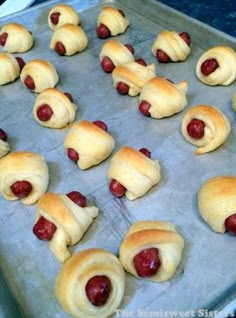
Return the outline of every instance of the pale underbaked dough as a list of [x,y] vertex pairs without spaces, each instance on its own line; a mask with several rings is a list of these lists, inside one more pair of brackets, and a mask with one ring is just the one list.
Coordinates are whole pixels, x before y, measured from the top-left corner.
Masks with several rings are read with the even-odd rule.
[[109,157],[115,146],[115,142],[112,136],[107,132],[91,122],[86,120],[82,120],[77,122],[73,123],[64,140],[64,146],[66,150],[70,148],[74,149],[79,155],[79,160],[76,162],[80,169],[84,170],[89,168],[100,163]]
[[203,218],[214,231],[219,233],[223,233],[226,231],[225,220],[230,216],[236,213],[236,176],[217,176],[209,179],[201,186],[198,192],[198,209],[200,214]]
[[157,36],[152,46],[152,52],[155,57],[156,55],[156,51],[159,49],[166,53],[169,57],[172,62],[185,61],[190,53],[191,51],[189,46],[180,36],[177,32],[165,30],[165,31],[160,32]]
[[168,280],[172,278],[176,272],[176,270],[181,260],[184,246],[184,239],[177,232],[174,226],[168,222],[152,221],[141,221],[136,223],[135,223],[130,227],[123,240],[120,246],[119,257],[122,264],[126,271],[139,278],[133,263],[133,258],[142,251],[149,248],[157,248],[161,264],[160,267],[155,275],[144,278],[156,282],[160,282]]
[[[218,85],[222,85],[226,86],[231,84],[236,78],[236,52],[231,48],[227,46],[217,46],[208,50],[202,54],[198,61],[196,65],[196,74],[199,80],[208,85],[213,86]],[[202,63],[209,59],[213,59],[212,58],[216,59],[219,65],[219,66],[215,71],[210,74],[206,76],[201,72],[201,67]]]
[[[55,290],[56,297],[63,309],[73,317],[80,318],[105,318],[110,316],[119,306],[123,298],[125,289],[125,274],[122,266],[117,257],[112,254],[108,251],[98,248],[90,248],[92,249],[83,250],[75,254],[68,260],[64,263],[56,279]],[[95,306],[91,304],[86,294],[86,286],[89,280],[90,279],[95,276],[102,276],[104,275],[111,281],[111,292],[107,302],[101,306]]]
[[72,255],[67,247],[78,243],[91,224],[94,218],[98,216],[99,210],[97,207],[93,206],[80,207],[64,194],[59,194],[47,192],[41,197],[37,203],[36,218],[35,224],[41,216],[54,224],[57,228],[52,238],[48,243],[50,249],[60,262],[64,262]]
[[23,151],[18,151],[10,153],[0,160],[0,191],[4,198],[11,201],[18,199],[11,190],[10,186],[17,181],[28,181],[32,186],[32,190],[30,194],[26,197],[20,200],[21,202],[27,205],[31,205],[35,203],[46,191],[48,186],[49,177],[47,164],[43,156],[39,154],[31,152]]
[[[62,26],[63,25],[68,23],[76,25],[78,25],[81,23],[79,15],[73,7],[67,4],[58,4],[51,9],[48,15],[48,23],[49,27],[53,30],[55,30]],[[52,13],[59,13],[60,15],[58,21],[59,22],[55,25],[51,22],[50,17]]]
[[20,75],[20,78],[23,84],[26,77],[29,76],[34,80],[35,87],[32,91],[36,93],[40,93],[41,92],[47,88],[55,87],[59,80],[59,78],[56,70],[53,65],[49,62],[45,60],[38,59],[34,59],[25,64]]
[[0,139],[0,159],[4,157],[10,150],[10,146],[7,140],[5,141]]
[[[70,100],[63,92],[55,88],[48,88],[41,92],[37,97],[34,104],[33,109],[33,117],[40,125],[51,128],[62,128],[69,124],[73,122],[75,117],[76,111],[78,107],[72,102]],[[37,113],[38,108],[45,104],[49,105],[53,111],[51,118],[47,121],[42,121],[38,118]]]
[[188,81],[181,81],[180,83],[176,84],[171,83],[170,81],[159,77],[155,77],[148,81],[145,85],[142,90],[139,96],[140,102],[145,101],[150,104],[149,112],[151,117],[158,119],[171,116],[176,113],[182,111],[187,104],[187,100],[186,95],[188,87]]
[[[207,105],[197,105],[187,110],[182,120],[182,128],[181,126],[183,136],[192,144],[198,147],[194,154],[203,154],[214,150],[225,142],[230,132],[231,128],[230,123],[226,116],[217,108],[213,106]],[[187,127],[190,121],[195,118],[201,120],[205,123],[204,136],[200,139],[195,139],[189,136],[187,131]]]
[[6,42],[4,46],[3,45],[3,50],[10,53],[22,53],[27,51],[31,49],[33,45],[33,37],[31,33],[26,29],[24,25],[17,23],[8,23],[3,26],[0,32],[0,36],[4,33],[8,34]]
[[2,85],[15,81],[20,75],[20,69],[19,65],[17,61],[13,55],[9,53],[0,53],[0,85]]
[[82,28],[80,26],[72,24],[64,24],[64,25],[56,29],[52,35],[50,42],[50,48],[55,50],[55,46],[57,42],[58,42],[62,43],[65,48],[65,54],[63,55],[70,56],[71,56],[79,52],[82,52],[87,47],[88,43],[88,39],[86,34]]
[[113,86],[116,87],[120,83],[118,82],[123,82],[129,86],[129,89],[128,94],[131,96],[135,96],[139,95],[142,89],[147,82],[151,79],[156,76],[155,71],[155,64],[153,63],[147,66],[144,66],[134,61],[132,61],[121,65],[119,65],[113,70],[112,74],[113,82]]
[[130,24],[130,21],[123,16],[119,11],[119,10],[113,7],[107,6],[101,10],[101,11],[98,16],[97,21],[97,26],[101,25],[99,24],[104,24],[109,30],[112,36],[116,36],[116,35],[124,33],[127,28]]
[[134,200],[142,196],[147,193],[150,189],[160,181],[161,177],[161,168],[159,164],[158,160],[153,160],[149,158],[134,148],[125,146],[120,149],[111,159],[108,171],[108,180],[110,181],[113,179],[117,181],[121,184],[126,188],[125,196],[130,200]]
[[134,57],[133,55],[125,45],[119,41],[114,39],[109,39],[111,40],[106,41],[102,47],[99,56],[100,61],[101,61],[106,57],[110,58],[114,65],[116,66],[122,64],[124,64],[131,61],[134,61]]

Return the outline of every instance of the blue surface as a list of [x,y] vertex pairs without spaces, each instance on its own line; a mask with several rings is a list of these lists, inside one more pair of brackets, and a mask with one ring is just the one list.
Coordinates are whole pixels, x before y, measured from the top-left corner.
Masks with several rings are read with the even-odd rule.
[[[160,0],[158,1],[169,6],[184,13],[205,23],[211,26],[232,36],[236,37],[236,0],[199,0],[195,1],[183,0]],[[34,5],[45,2],[45,0],[36,0]]]

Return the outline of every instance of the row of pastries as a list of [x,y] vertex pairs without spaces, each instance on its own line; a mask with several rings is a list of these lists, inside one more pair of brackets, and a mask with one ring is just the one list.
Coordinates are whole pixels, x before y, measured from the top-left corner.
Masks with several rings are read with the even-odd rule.
[[[74,317],[107,317],[119,307],[125,294],[125,271],[136,277],[161,282],[173,278],[181,261],[184,247],[184,239],[172,223],[151,220],[133,223],[123,238],[117,256],[102,248],[91,248],[72,255],[68,247],[78,243],[99,213],[98,207],[87,203],[85,198],[78,190],[66,194],[47,192],[50,181],[50,175],[46,159],[40,154],[24,151],[10,152],[10,145],[5,132],[0,129],[0,192],[6,200],[18,200],[27,205],[36,204],[36,216],[33,232],[38,239],[47,241],[50,249],[62,265],[55,284],[55,294],[63,309]],[[8,24],[0,30],[0,43],[7,53],[0,53],[0,65],[8,63],[3,73],[1,85],[12,82],[19,77],[27,89],[38,94],[32,107],[33,117],[37,123],[46,128],[68,128],[64,141],[65,154],[82,170],[89,169],[109,158],[109,165],[107,173],[108,187],[111,193],[117,198],[125,196],[131,201],[143,196],[161,181],[161,166],[158,160],[151,158],[151,153],[147,148],[137,149],[127,146],[121,147],[114,155],[115,141],[104,121],[75,120],[79,105],[76,105],[70,93],[61,91],[55,87],[59,81],[59,75],[51,62],[35,59],[25,64],[21,57],[15,58],[12,53],[29,51],[33,45],[33,35],[23,27],[22,31],[27,37],[28,47],[20,50],[11,49],[11,29]],[[139,110],[143,115],[156,119],[169,117],[183,110],[187,104],[188,81],[175,84],[168,80],[157,76],[154,63],[147,65],[141,58],[135,60],[133,46],[123,44],[113,38],[103,44],[99,56],[102,70],[111,74],[114,86],[121,95],[139,96]],[[236,201],[236,176],[219,176],[208,180],[198,190],[198,208],[200,214],[213,230],[219,233],[229,232],[236,235],[236,219],[235,215]],[[218,107],[203,104],[191,107],[182,118],[181,131],[186,140],[198,147],[195,154],[201,154],[215,150],[224,143],[230,133],[230,122]],[[81,21],[77,12],[70,5],[62,4],[52,8],[48,15],[48,25],[53,32],[50,45],[58,54],[70,56],[86,49],[89,40],[80,25]],[[231,48],[219,46],[203,53],[196,66],[196,75],[206,85],[229,85],[236,79],[236,54]],[[151,49],[154,56],[162,63],[184,61],[190,53],[190,36],[184,32],[164,31],[157,36]],[[96,30],[98,38],[103,39],[123,33],[130,24],[123,11],[110,7],[104,7],[98,17]],[[208,58],[218,60],[206,76],[207,62]],[[225,60],[230,59],[232,67],[225,69]],[[13,24],[19,35],[22,25]],[[79,39],[78,44],[73,41],[74,37]]]

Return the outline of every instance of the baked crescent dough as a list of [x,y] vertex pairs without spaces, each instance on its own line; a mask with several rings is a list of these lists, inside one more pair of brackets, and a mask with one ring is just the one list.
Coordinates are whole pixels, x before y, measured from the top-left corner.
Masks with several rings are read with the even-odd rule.
[[0,140],[0,159],[4,157],[10,150],[10,146],[8,142],[1,139]]
[[76,162],[80,169],[84,170],[89,168],[100,163],[110,156],[111,153],[115,146],[115,142],[113,138],[109,133],[92,123],[86,120],[81,120],[81,121],[73,123],[69,131],[64,140],[64,145],[65,149],[74,149],[79,155],[79,160]]
[[[199,80],[208,85],[213,86],[218,85],[222,85],[226,86],[231,84],[236,78],[236,55],[235,51],[231,48],[227,46],[217,46],[208,50],[202,54],[198,61],[196,65],[196,74]],[[219,66],[215,71],[210,74],[206,76],[201,72],[201,67],[202,63],[209,59],[214,59],[218,62]]]
[[110,162],[110,165],[108,171],[108,177],[109,181],[114,179],[124,186],[126,189],[125,196],[130,200],[134,200],[142,196],[147,193],[150,189],[160,181],[161,177],[161,168],[159,164],[158,160],[153,160],[149,158],[140,152],[131,147],[126,147],[121,148],[113,157]]
[[157,248],[160,260],[160,266],[157,272],[152,276],[146,277],[146,279],[156,282],[162,282],[171,279],[174,275],[182,257],[182,253],[184,246],[184,240],[177,232],[175,228],[172,224],[166,222],[152,221],[142,221],[135,223],[130,227],[123,240],[120,246],[119,257],[124,269],[131,274],[139,278],[133,262],[134,257],[142,251],[151,248]]
[[148,102],[150,105],[149,112],[151,117],[154,118],[159,119],[164,117],[168,117],[183,110],[187,103],[186,95],[188,86],[188,81],[183,81],[178,84],[174,84],[167,80],[157,77],[155,77],[148,81],[145,85],[142,90],[139,98],[141,102],[144,101]]
[[[72,6],[65,4],[58,4],[51,9],[48,15],[48,23],[49,27],[53,30],[55,30],[63,25],[68,23],[76,25],[79,25],[81,21],[79,15]],[[57,24],[53,24],[50,18],[52,14],[59,14],[58,21],[58,23]]]
[[219,176],[208,179],[201,187],[198,192],[198,205],[199,213],[208,224],[215,232],[222,233],[226,232],[225,220],[230,216],[236,213],[236,177],[232,176]]
[[[67,261],[63,265],[56,279],[55,290],[56,297],[63,309],[73,317],[82,318],[96,318],[94,317],[104,318],[109,317],[119,307],[124,295],[125,285],[125,274],[122,266],[116,256],[103,249],[97,248],[86,249],[75,254]],[[86,287],[90,279],[95,276],[105,276],[110,280],[111,286],[111,291],[108,300],[104,305],[98,306],[92,305],[87,296],[86,291]]]
[[156,51],[159,49],[166,53],[169,57],[172,62],[185,61],[190,53],[190,48],[177,32],[165,30],[159,33],[154,42],[151,49],[154,56],[156,56]]
[[0,32],[0,37],[5,35],[7,36],[5,44],[3,47],[3,50],[10,53],[22,53],[27,51],[31,49],[33,45],[33,37],[31,33],[26,29],[24,25],[17,23],[8,23],[10,24],[5,24],[2,28]]
[[20,75],[20,68],[18,63],[16,59],[12,54],[8,53],[0,53],[0,85],[2,85],[15,81]]
[[84,31],[80,26],[72,24],[64,24],[64,25],[56,29],[51,38],[50,45],[50,49],[55,49],[55,47],[58,42],[62,43],[65,49],[65,51],[64,55],[69,56],[71,56],[78,52],[81,52],[87,47],[88,43],[88,39]]
[[98,16],[97,22],[97,26],[101,25],[99,24],[104,24],[109,30],[112,36],[116,36],[116,35],[124,33],[130,23],[129,20],[124,17],[119,10],[113,7],[107,6],[102,9]]
[[49,62],[45,60],[38,59],[34,59],[29,62],[24,66],[20,75],[20,78],[23,84],[27,76],[29,76],[33,79],[35,86],[36,87],[30,91],[32,91],[38,93],[42,92],[45,88],[55,87],[59,80],[59,78],[56,70],[53,65]]
[[39,219],[42,215],[46,219],[54,224],[57,228],[52,238],[49,242],[49,247],[50,249],[60,262],[64,262],[72,255],[67,247],[78,243],[91,224],[94,218],[98,215],[99,210],[96,206],[81,207],[76,204],[68,197],[66,195],[47,192],[41,197],[37,203],[36,220],[35,224]]
[[133,55],[125,45],[119,41],[114,39],[109,39],[111,40],[106,41],[104,45],[102,47],[99,56],[101,62],[105,57],[109,57],[115,66],[127,63],[127,62],[134,61],[134,57]]
[[[77,106],[72,102],[70,100],[63,92],[55,88],[48,88],[43,91],[38,95],[34,104],[33,111],[33,117],[40,125],[51,128],[62,128],[69,124],[73,122],[76,114]],[[47,121],[43,121],[38,118],[37,112],[40,107],[45,104],[50,106],[53,112],[51,118]]]
[[132,61],[121,65],[119,65],[113,70],[112,74],[113,82],[113,86],[116,87],[120,83],[118,82],[123,82],[129,86],[129,89],[128,94],[131,96],[135,96],[139,95],[142,89],[147,82],[151,79],[156,76],[155,71],[155,64],[153,63],[147,66],[144,66],[134,61]]
[[31,152],[18,151],[10,153],[0,160],[0,191],[4,198],[11,201],[18,199],[11,190],[11,185],[18,181],[28,181],[32,186],[32,190],[29,195],[21,200],[21,202],[27,205],[31,205],[35,203],[46,191],[48,186],[49,177],[48,172],[48,167],[46,162],[43,156],[39,154]]
[[[191,143],[199,148],[195,152],[196,155],[201,154],[209,152],[214,150],[224,143],[228,136],[230,132],[231,128],[230,123],[226,116],[217,108],[212,106],[206,105],[198,105],[189,109],[185,114],[182,120],[182,133],[185,138]],[[187,127],[191,120],[194,119],[202,120],[205,124],[204,132],[204,136],[200,139],[195,139],[189,136],[187,131]]]

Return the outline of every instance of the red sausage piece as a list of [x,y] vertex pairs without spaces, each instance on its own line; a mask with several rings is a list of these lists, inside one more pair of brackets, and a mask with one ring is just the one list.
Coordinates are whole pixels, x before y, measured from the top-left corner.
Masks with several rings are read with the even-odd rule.
[[19,198],[20,199],[25,198],[31,193],[32,189],[32,184],[27,181],[17,181],[10,186],[11,190],[15,196]]
[[6,141],[7,140],[7,136],[6,132],[2,129],[0,127],[0,140]]
[[108,57],[104,57],[101,63],[101,66],[104,72],[109,73],[111,73],[115,68],[115,66],[111,59]]
[[111,285],[109,278],[103,275],[104,276],[95,276],[90,279],[86,285],[86,294],[90,302],[95,306],[100,306],[105,305],[108,299],[112,288]]
[[107,126],[103,121],[97,120],[98,121],[94,121],[93,124],[94,124],[105,131],[109,130],[108,129]]
[[227,231],[231,233],[232,235],[236,235],[236,214],[234,214],[230,216],[225,220],[225,224]]
[[9,34],[5,32],[1,34],[0,37],[0,45],[3,46],[5,45],[8,35]]
[[122,82],[119,82],[117,86],[117,90],[121,95],[125,95],[128,94],[129,90],[129,86],[126,84]]
[[158,249],[154,248],[149,248],[142,251],[135,256],[133,260],[134,266],[139,277],[149,277],[155,275],[160,267],[161,263],[159,257]]
[[97,28],[96,31],[97,35],[100,39],[104,39],[109,37],[111,36],[110,31],[104,24],[100,24]]
[[86,201],[86,197],[84,195],[77,191],[73,191],[69,193],[68,192],[67,197],[68,197],[75,203],[79,206],[81,207],[85,207],[87,203]]
[[139,106],[139,111],[145,116],[149,117],[150,115],[149,110],[151,106],[148,102],[144,101],[142,101]]
[[166,63],[170,61],[170,59],[168,55],[163,51],[160,49],[159,48],[156,52],[156,58],[157,58],[159,62],[164,63]]
[[51,19],[52,24],[57,25],[59,21],[59,20],[60,13],[58,12],[54,12],[56,13],[52,13],[50,16],[50,21]]
[[183,32],[178,35],[185,41],[185,42],[189,47],[191,43],[191,38],[189,34],[187,32]]
[[125,44],[126,48],[134,55],[135,50],[134,50],[133,46],[129,44]]
[[76,152],[77,151],[71,148],[70,147],[67,151],[67,152],[69,159],[75,162],[77,162],[79,159],[79,154]]
[[53,115],[53,111],[51,107],[47,104],[44,104],[40,106],[37,110],[37,116],[40,120],[45,122],[49,120],[52,116]]
[[16,57],[16,59],[18,63],[20,70],[21,72],[22,70],[25,65],[25,64],[24,60],[20,57]]
[[194,118],[188,123],[187,127],[187,131],[190,137],[194,138],[195,139],[201,139],[204,135],[204,131],[205,125],[204,121]]
[[135,61],[137,63],[144,66],[148,66],[147,65],[146,61],[141,58],[137,58]]
[[56,52],[60,55],[62,55],[62,56],[66,54],[66,50],[65,47],[62,42],[56,42],[55,46],[54,48]]
[[117,181],[113,179],[110,183],[109,188],[110,192],[115,196],[119,198],[123,196],[125,194],[126,190],[126,188],[121,184]]
[[50,241],[52,238],[57,228],[55,224],[49,221],[45,218],[42,216],[41,216],[33,228],[33,232],[38,239],[46,241]]
[[29,89],[31,90],[35,89],[35,85],[34,81],[32,77],[28,75],[28,77],[27,75],[24,81],[25,86]]
[[214,58],[210,59],[208,59],[203,62],[201,66],[201,73],[206,76],[207,76],[214,72],[219,66],[219,65],[216,59]]
[[151,158],[151,152],[146,148],[142,148],[138,151],[140,152],[146,156],[146,157]]
[[71,94],[67,92],[65,92],[64,94],[73,104],[73,98]]

